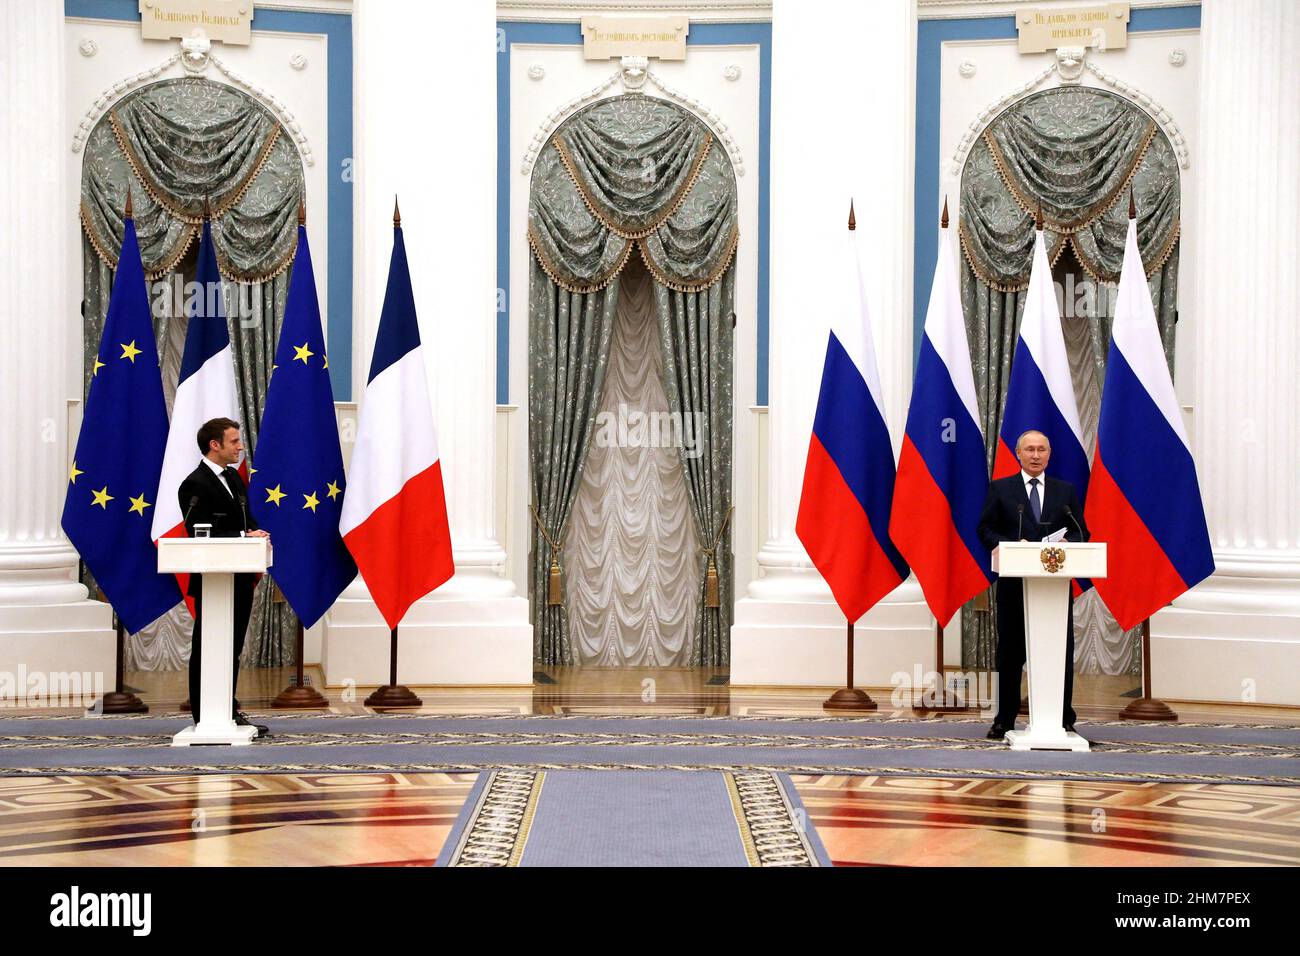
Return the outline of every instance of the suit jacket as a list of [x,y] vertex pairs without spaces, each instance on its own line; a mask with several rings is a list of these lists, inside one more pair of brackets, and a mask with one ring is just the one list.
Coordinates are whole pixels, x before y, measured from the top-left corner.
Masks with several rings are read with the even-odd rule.
[[[178,496],[187,534],[193,536],[195,524],[212,524],[212,537],[239,537],[242,531],[256,530],[258,526],[248,507],[247,494],[241,479],[235,482],[238,497],[233,497],[225,483],[205,463],[200,462],[197,468],[184,479],[179,487]],[[253,574],[236,574],[235,587],[255,585],[257,576]],[[190,597],[200,596],[201,575],[191,575],[188,590]],[[197,499],[194,505],[190,506],[191,499]]]
[[[1041,504],[1041,526],[1035,525],[1021,473],[990,482],[978,527],[978,535],[982,544],[991,550],[1002,542],[1020,540],[1036,541],[1063,528],[1067,528],[1066,540],[1078,542],[1088,540],[1088,531],[1075,489],[1069,482],[1044,475],[1044,485]],[[1065,514],[1067,506],[1072,515]],[[1023,505],[1023,514],[1017,509]]]

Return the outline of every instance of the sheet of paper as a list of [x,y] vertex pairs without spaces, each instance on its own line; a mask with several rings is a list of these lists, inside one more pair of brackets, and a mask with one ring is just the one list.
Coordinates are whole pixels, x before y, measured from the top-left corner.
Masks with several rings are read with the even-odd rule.
[[1062,528],[1042,538],[1042,542],[1058,542],[1064,540],[1067,534],[1067,528]]

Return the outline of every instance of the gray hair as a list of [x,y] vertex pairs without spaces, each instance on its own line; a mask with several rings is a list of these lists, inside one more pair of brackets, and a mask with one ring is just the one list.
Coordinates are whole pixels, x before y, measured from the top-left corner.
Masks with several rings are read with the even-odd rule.
[[1024,440],[1028,435],[1035,434],[1042,436],[1049,452],[1051,451],[1051,447],[1050,440],[1045,433],[1037,429],[1028,429],[1020,434],[1015,445],[1015,450],[1018,455]]

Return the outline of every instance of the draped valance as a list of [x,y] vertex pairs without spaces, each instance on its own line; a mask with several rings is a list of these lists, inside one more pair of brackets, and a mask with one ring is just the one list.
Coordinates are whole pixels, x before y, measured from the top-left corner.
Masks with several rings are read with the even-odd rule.
[[735,253],[738,240],[737,193],[729,157],[704,124],[672,103],[634,93],[593,103],[566,121],[542,150],[532,176],[528,237],[540,267],[565,291],[583,293],[604,289],[625,265],[635,246],[655,280],[675,291],[692,292],[709,288],[723,276]]
[[1032,257],[1035,213],[1041,200],[1049,258],[1054,264],[1068,242],[1085,271],[1096,280],[1117,283],[1123,258],[1130,186],[1137,206],[1139,246],[1148,277],[1164,267],[1177,242],[1180,222],[1178,165],[1172,147],[1152,117],[1130,102],[1109,92],[1090,88],[1066,87],[1048,90],[1017,103],[994,120],[972,148],[962,176],[960,230],[962,251],[974,275],[995,290],[1009,292],[1027,288]]
[[273,115],[252,97],[236,88],[197,77],[186,77],[154,83],[124,98],[98,123],[87,139],[82,174],[80,216],[88,241],[105,264],[114,268],[121,246],[126,189],[131,186],[134,216],[146,273],[153,278],[170,272],[200,232],[205,196],[210,199],[213,237],[220,269],[227,280],[262,282],[283,272],[292,260],[297,240],[297,210],[304,194],[302,163],[296,148]]

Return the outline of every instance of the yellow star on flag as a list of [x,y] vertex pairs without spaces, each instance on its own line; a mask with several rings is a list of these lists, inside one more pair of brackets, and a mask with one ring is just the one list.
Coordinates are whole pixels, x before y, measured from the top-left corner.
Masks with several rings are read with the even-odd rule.
[[294,347],[295,353],[294,360],[302,360],[306,366],[308,358],[315,354],[309,350],[309,343],[305,343],[299,347]]
[[146,501],[142,492],[137,498],[135,497],[128,498],[132,503],[129,511],[140,514],[142,517],[144,514],[144,509],[153,506]]
[[268,373],[268,382],[274,371],[279,368],[277,364],[273,364],[270,371]]
[[106,486],[97,492],[92,489],[94,500],[90,503],[93,505],[98,505],[106,511],[107,501],[114,500],[114,496],[108,495]]
[[327,485],[327,496],[332,500],[342,493],[336,482],[329,482]]
[[98,370],[106,365],[100,360],[96,355],[92,372],[92,377],[97,376]]
[[281,500],[286,496],[280,489],[280,485],[278,484],[273,488],[267,488],[267,498],[266,503],[274,503],[278,508]]
[[74,460],[70,474],[70,482],[74,484],[78,475],[85,474],[83,470],[78,469],[75,460]]
[[248,469],[248,474],[251,479],[251,476],[257,472],[257,469],[253,467],[250,462]]
[[121,344],[122,352],[121,358],[126,359],[130,359],[133,365],[137,355],[142,354],[142,350],[135,348],[135,339],[128,344]]
[[323,368],[328,370],[329,366],[328,356],[327,353],[324,357],[324,361]]
[[319,504],[319,501],[314,491],[310,494],[304,495],[305,501],[303,508],[312,510],[314,514]]

